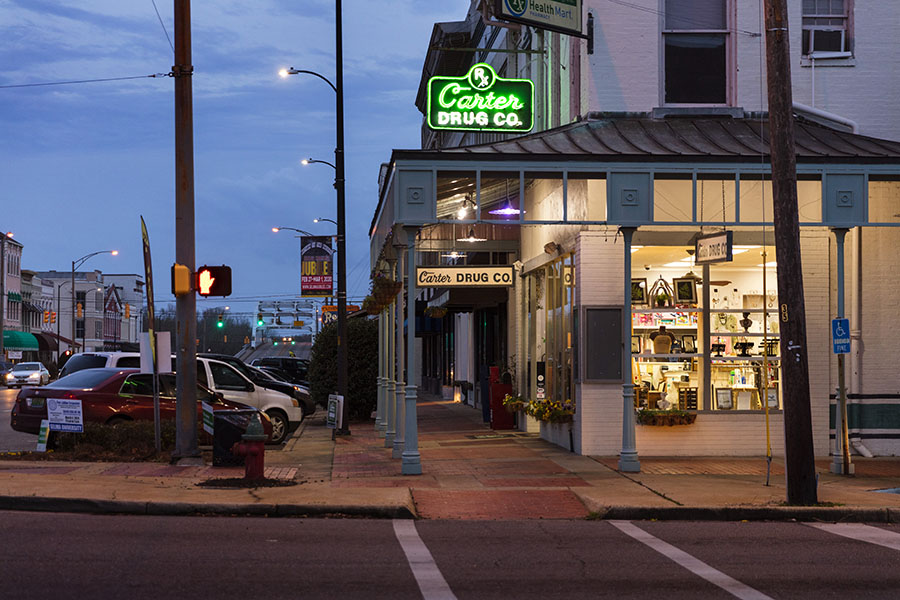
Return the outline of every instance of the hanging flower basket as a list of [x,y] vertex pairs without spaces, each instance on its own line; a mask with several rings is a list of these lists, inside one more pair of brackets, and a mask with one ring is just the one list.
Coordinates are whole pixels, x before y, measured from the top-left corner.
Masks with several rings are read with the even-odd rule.
[[376,274],[372,279],[371,294],[377,302],[383,305],[390,304],[402,287],[402,283],[391,279],[384,275]]
[[664,426],[687,425],[693,424],[696,419],[697,413],[675,410],[658,410],[642,409],[637,412],[636,419],[637,423],[642,425],[657,426]]
[[367,314],[375,316],[381,313],[384,308],[373,296],[369,295],[364,298],[362,305],[362,308]]
[[448,311],[445,307],[430,306],[425,308],[424,312],[425,316],[432,318],[437,318],[439,319],[445,317]]

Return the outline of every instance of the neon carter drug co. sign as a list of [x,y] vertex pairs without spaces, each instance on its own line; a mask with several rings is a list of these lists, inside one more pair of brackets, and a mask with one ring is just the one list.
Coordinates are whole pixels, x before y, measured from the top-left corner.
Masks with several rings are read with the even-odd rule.
[[528,132],[533,128],[534,116],[534,87],[532,81],[525,79],[507,79],[498,77],[493,67],[485,63],[479,63],[472,66],[465,77],[434,76],[428,81],[427,122],[429,128],[436,130],[448,130],[502,132]]

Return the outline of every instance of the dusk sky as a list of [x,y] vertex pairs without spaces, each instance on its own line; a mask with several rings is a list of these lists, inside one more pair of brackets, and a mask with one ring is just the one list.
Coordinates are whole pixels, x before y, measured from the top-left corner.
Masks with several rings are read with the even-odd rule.
[[[23,269],[70,271],[72,261],[97,250],[118,249],[119,256],[94,256],[81,267],[112,273],[143,273],[139,216],[146,220],[151,240],[156,302],[172,303],[168,271],[174,260],[174,79],[166,77],[40,87],[2,87],[49,82],[141,76],[170,71],[174,56],[151,0],[0,0],[0,140],[0,230],[13,232],[24,246]],[[334,93],[325,83],[307,74],[279,78],[280,67],[314,70],[334,81],[334,3],[326,0],[192,1],[196,263],[232,265],[235,280],[232,298],[198,301],[198,307],[229,304],[234,312],[253,313],[256,299],[272,300],[299,294],[299,244],[291,232],[271,233],[272,226],[289,226],[327,235],[336,231],[331,223],[313,224],[314,217],[336,218],[334,172],[328,165],[300,165],[305,156],[334,162]],[[359,300],[369,289],[368,229],[375,206],[379,165],[389,159],[392,148],[419,148],[421,116],[413,104],[433,23],[464,19],[469,1],[347,0],[343,1],[346,170],[347,178],[348,295]],[[173,0],[155,0],[163,23],[173,41]]]

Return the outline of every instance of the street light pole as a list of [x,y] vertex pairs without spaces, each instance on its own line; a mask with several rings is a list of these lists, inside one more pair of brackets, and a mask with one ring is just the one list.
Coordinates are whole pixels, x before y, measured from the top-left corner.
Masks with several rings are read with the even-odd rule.
[[[71,274],[71,344],[74,347],[76,337],[75,335],[76,331],[75,322],[76,317],[75,288],[75,275],[76,269],[83,265],[89,259],[96,255],[108,253],[114,256],[118,254],[118,250],[104,250],[91,253],[72,261]],[[87,308],[83,305],[83,311]],[[83,339],[85,337],[83,331]]]
[[350,400],[347,396],[348,371],[347,348],[346,284],[345,195],[344,130],[343,99],[342,20],[342,0],[336,0],[336,76],[335,80],[336,102],[336,126],[337,130],[335,154],[336,175],[335,182],[337,193],[337,212],[338,292],[337,377],[338,393],[344,397],[341,433],[349,434],[349,404]]
[[5,263],[6,265],[6,239],[12,237],[12,232],[8,232],[0,236],[0,360],[5,360],[4,338],[5,314],[5,309],[7,300]]

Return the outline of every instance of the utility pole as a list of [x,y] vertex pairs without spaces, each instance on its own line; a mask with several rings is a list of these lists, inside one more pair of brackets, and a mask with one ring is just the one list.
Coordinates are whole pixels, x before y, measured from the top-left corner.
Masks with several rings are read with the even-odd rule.
[[803,288],[796,178],[796,161],[793,126],[788,19],[786,0],[765,0],[766,56],[769,112],[769,141],[772,171],[775,240],[778,265],[777,274],[780,328],[780,345],[782,372],[782,392],[784,404],[784,423],[787,500],[789,504],[808,505],[817,503],[816,479],[812,433],[805,308]]
[[343,86],[342,41],[342,7],[341,0],[336,0],[336,53],[336,74],[335,78],[336,108],[335,184],[337,191],[337,243],[338,265],[337,324],[337,346],[336,350],[337,368],[337,381],[338,393],[344,397],[341,433],[350,434],[349,424],[348,367],[347,301],[346,248],[344,141]]
[[[175,168],[176,190],[175,205],[176,263],[186,266],[193,276],[195,269],[195,226],[193,152],[191,31],[190,0],[174,0],[175,63],[172,69],[175,85]],[[176,295],[176,445],[173,457],[185,463],[195,463],[200,457],[197,434],[196,386],[196,297],[194,293]]]

